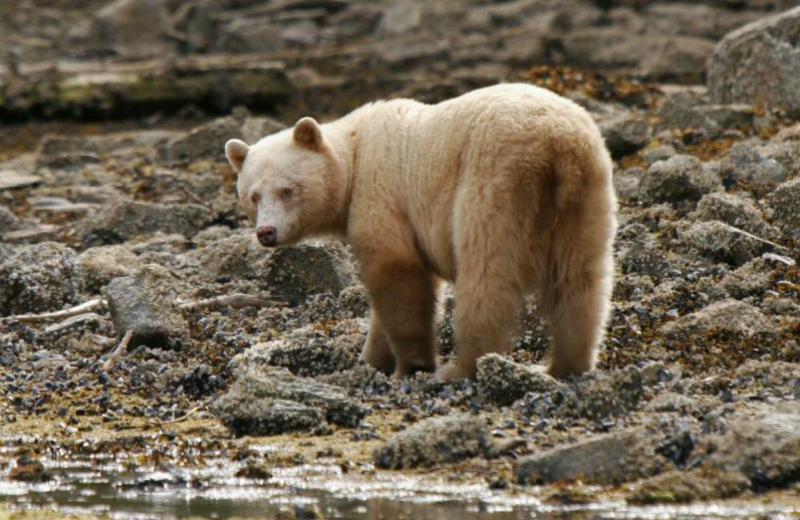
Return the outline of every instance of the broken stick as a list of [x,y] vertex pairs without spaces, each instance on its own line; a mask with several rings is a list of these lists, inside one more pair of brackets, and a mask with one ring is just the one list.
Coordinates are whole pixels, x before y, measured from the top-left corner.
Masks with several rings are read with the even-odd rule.
[[34,323],[54,320],[63,319],[101,309],[107,307],[107,301],[103,299],[93,299],[74,307],[60,311],[38,314],[30,314],[10,316],[0,319],[6,321],[24,323]]
[[286,302],[279,298],[268,298],[240,293],[234,293],[196,301],[184,303],[179,306],[181,310],[195,310],[203,308],[218,306],[229,306],[235,308],[240,308],[252,306],[261,307],[265,307],[283,304]]
[[109,357],[103,365],[103,371],[107,372],[111,370],[115,365],[118,359],[125,351],[133,336],[133,330],[128,330],[123,338],[119,344],[109,356]]

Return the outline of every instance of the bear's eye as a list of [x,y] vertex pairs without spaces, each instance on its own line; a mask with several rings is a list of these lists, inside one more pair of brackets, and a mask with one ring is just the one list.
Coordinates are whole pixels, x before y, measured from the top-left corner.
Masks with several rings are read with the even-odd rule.
[[293,189],[291,188],[282,188],[279,192],[279,196],[281,200],[287,201],[291,199],[294,193]]
[[255,205],[257,205],[260,199],[260,194],[256,192],[255,192],[251,194],[250,198],[251,202]]

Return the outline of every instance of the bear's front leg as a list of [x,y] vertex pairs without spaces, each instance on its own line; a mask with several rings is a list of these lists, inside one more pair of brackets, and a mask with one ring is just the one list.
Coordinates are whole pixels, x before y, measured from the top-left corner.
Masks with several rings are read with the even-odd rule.
[[[399,261],[368,263],[364,267],[364,280],[371,299],[373,317],[372,321],[373,327],[377,322],[388,340],[389,346],[396,362],[394,376],[403,377],[419,371],[434,371],[436,366],[433,337],[433,322],[435,306],[435,290],[436,280],[424,267],[413,261],[403,262]],[[366,361],[380,369],[380,359],[386,359],[381,355],[380,333],[370,330],[370,341],[367,345],[363,357]]]
[[396,364],[395,354],[392,351],[388,336],[381,323],[377,313],[373,311],[371,315],[371,321],[366,341],[361,356],[361,360],[373,367],[385,373],[390,374],[395,370]]

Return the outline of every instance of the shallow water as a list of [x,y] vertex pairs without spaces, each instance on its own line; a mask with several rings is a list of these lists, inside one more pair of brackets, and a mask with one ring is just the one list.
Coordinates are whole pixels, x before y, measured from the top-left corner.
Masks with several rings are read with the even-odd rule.
[[67,460],[40,459],[55,478],[44,484],[22,484],[0,477],[0,505],[24,509],[53,509],[66,513],[104,514],[120,520],[198,517],[218,519],[239,518],[268,518],[287,513],[301,517],[304,509],[314,508],[326,519],[500,520],[523,519],[574,519],[589,520],[612,519],[646,520],[667,519],[800,519],[800,507],[753,504],[630,507],[619,501],[576,506],[555,506],[542,503],[531,495],[489,490],[485,484],[453,484],[419,475],[411,476],[386,473],[367,474],[343,471],[337,464],[321,462],[286,468],[269,468],[273,475],[269,480],[242,479],[234,476],[243,464],[221,457],[206,457],[202,467],[136,467],[135,458],[127,455],[122,459],[118,456],[71,457]]

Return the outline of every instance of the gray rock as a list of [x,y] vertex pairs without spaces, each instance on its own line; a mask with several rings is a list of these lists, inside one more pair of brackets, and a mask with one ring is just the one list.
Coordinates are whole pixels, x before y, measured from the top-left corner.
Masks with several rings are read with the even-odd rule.
[[286,368],[296,375],[310,377],[352,369],[356,364],[366,335],[362,333],[357,333],[331,337],[313,326],[306,326],[292,332],[285,338],[255,345],[242,354],[242,361],[249,364],[258,363]]
[[170,28],[167,4],[159,0],[115,0],[98,11],[89,26],[86,36],[91,47],[98,51],[120,53],[127,58],[151,57],[163,52],[169,47],[165,38]]
[[670,268],[668,257],[665,253],[662,245],[658,243],[655,239],[644,235],[640,240],[632,242],[629,246],[622,251],[619,257],[619,262],[622,272],[626,274],[635,273],[644,274],[658,278],[663,277]]
[[596,421],[626,414],[636,409],[639,405],[644,388],[641,372],[633,367],[629,367],[625,369],[606,372],[592,372],[576,380],[566,392],[556,392],[562,394],[562,401],[555,412],[561,417]]
[[80,277],[77,271],[76,256],[70,248],[55,242],[44,242],[17,248],[0,266],[0,315],[5,315],[53,311],[61,309],[64,305],[76,303],[79,299],[82,288]]
[[556,482],[580,480],[589,484],[617,484],[653,475],[661,471],[665,465],[665,460],[656,453],[658,438],[655,432],[642,427],[587,439],[569,446],[558,447],[539,454],[521,458],[514,465],[515,479],[521,484],[547,484]]
[[78,234],[82,237],[82,243],[87,247],[97,245],[118,243],[140,235],[146,235],[158,232],[170,234],[181,234],[189,238],[209,224],[213,217],[211,213],[206,207],[195,204],[158,204],[134,201],[118,201],[89,218],[89,222],[83,225]]
[[[250,144],[258,142],[262,138],[285,129],[286,125],[274,119],[267,117],[246,117],[240,127],[241,139]],[[216,144],[219,147],[221,140]]]
[[310,296],[322,293],[338,294],[355,280],[354,269],[344,248],[339,244],[326,244],[322,245],[302,244],[294,247],[281,248],[274,250],[264,273],[259,273],[259,278],[263,280],[272,294],[286,298],[291,305],[297,305],[305,301]]
[[664,335],[678,339],[693,336],[700,336],[720,330],[726,330],[749,337],[759,333],[771,332],[775,328],[767,317],[754,307],[742,301],[731,299],[727,299],[712,304],[696,312],[683,316],[676,320],[662,326],[660,330]]
[[649,202],[668,202],[676,204],[688,201],[698,201],[704,194],[720,190],[722,186],[715,172],[702,163],[695,157],[687,155],[678,155],[667,160],[654,163],[641,178],[639,184],[640,198]]
[[209,158],[219,160],[224,160],[224,145],[227,140],[240,137],[242,130],[242,122],[233,117],[225,117],[211,122],[196,128],[185,134],[172,139],[164,147],[161,152],[161,158],[168,161],[189,161],[201,158]]
[[706,139],[716,139],[726,131],[734,129],[747,132],[752,128],[755,116],[755,110],[751,106],[743,104],[731,105],[708,104],[701,98],[685,92],[678,92],[667,97],[659,112],[660,119],[657,129],[677,129],[682,130],[693,129],[701,132]]
[[756,235],[762,238],[775,239],[775,232],[764,220],[759,209],[749,200],[734,194],[720,192],[705,195],[698,203],[696,210],[689,217],[694,220],[705,221],[720,221],[734,227]]
[[111,245],[90,248],[81,253],[77,259],[79,268],[86,290],[92,293],[99,293],[112,279],[135,274],[143,265],[137,256],[127,247],[120,245]]
[[135,275],[115,278],[105,287],[105,294],[116,332],[120,338],[128,331],[133,331],[133,336],[129,344],[129,349],[141,345],[163,348],[179,346],[187,341],[188,329],[185,321],[176,305],[177,295],[176,282],[167,270],[159,266],[150,264],[146,266]]
[[670,145],[666,144],[664,145],[659,145],[648,148],[643,152],[642,157],[645,162],[649,165],[651,165],[659,161],[667,160],[677,155],[675,148]]
[[725,275],[723,279],[718,283],[720,288],[724,290],[726,294],[738,299],[742,299],[751,296],[763,295],[773,284],[772,280],[773,270],[767,261],[763,258],[757,258],[746,263],[737,269]]
[[492,453],[494,446],[484,419],[480,417],[463,414],[455,416],[431,418],[414,425],[406,430],[396,434],[373,452],[376,466],[389,469],[413,468],[420,466],[428,467],[436,464],[451,463],[465,459]]
[[563,385],[550,376],[542,372],[511,361],[499,354],[489,354],[479,358],[477,372],[477,382],[479,395],[488,401],[503,405],[508,405],[520,399],[529,392],[539,393],[546,392],[552,392]]
[[644,168],[638,167],[633,167],[621,172],[615,172],[613,176],[613,183],[615,191],[618,197],[622,199],[636,199],[638,196],[640,179],[645,172]]
[[[318,382],[312,379],[296,377],[284,368],[267,367],[250,363],[241,355],[234,358],[234,382],[228,392],[215,402],[214,411],[223,423],[236,435],[269,435],[298,430],[307,430],[324,425],[324,421],[347,427],[357,426],[367,411],[346,395],[342,388]],[[273,403],[281,405],[276,412]]]
[[773,210],[773,218],[774,222],[785,235],[790,238],[796,243],[800,243],[800,206],[800,178],[796,178],[780,185],[771,193],[768,199],[768,203]]
[[422,3],[412,0],[396,0],[388,6],[380,20],[378,28],[379,34],[391,36],[401,35],[409,32],[419,27],[421,22],[422,12]]
[[679,230],[679,240],[686,248],[697,252],[701,255],[720,262],[725,262],[731,265],[740,266],[758,255],[770,246],[751,234],[722,222],[716,220],[695,222],[683,229]]
[[277,435],[289,432],[300,431],[312,431],[321,427],[326,423],[324,417],[319,408],[294,401],[279,399],[251,399],[238,401],[234,404],[229,402],[230,399],[227,394],[215,404],[215,411],[222,423],[237,437],[248,435],[254,436],[269,435]]
[[6,208],[4,206],[0,206],[0,234],[17,229],[18,225],[18,221],[17,217]]
[[625,115],[604,121],[600,124],[600,128],[609,150],[614,158],[619,158],[637,151],[642,148],[649,142],[650,136],[650,129],[646,122],[640,117],[633,115],[625,114]]
[[725,154],[720,163],[720,173],[726,186],[740,182],[751,185],[760,186],[766,186],[786,180],[789,170],[775,158],[762,156],[762,148],[752,142],[736,143]]
[[748,478],[753,489],[758,491],[778,487],[784,487],[800,479],[800,404],[787,402],[766,409],[756,414],[731,421],[728,433],[717,442],[717,448],[706,463],[711,467],[725,472],[740,472]]
[[793,115],[800,115],[800,48],[798,44],[800,37],[800,7],[749,24],[729,34],[717,45],[709,65],[708,76],[709,94],[716,103],[744,103],[782,109]]

